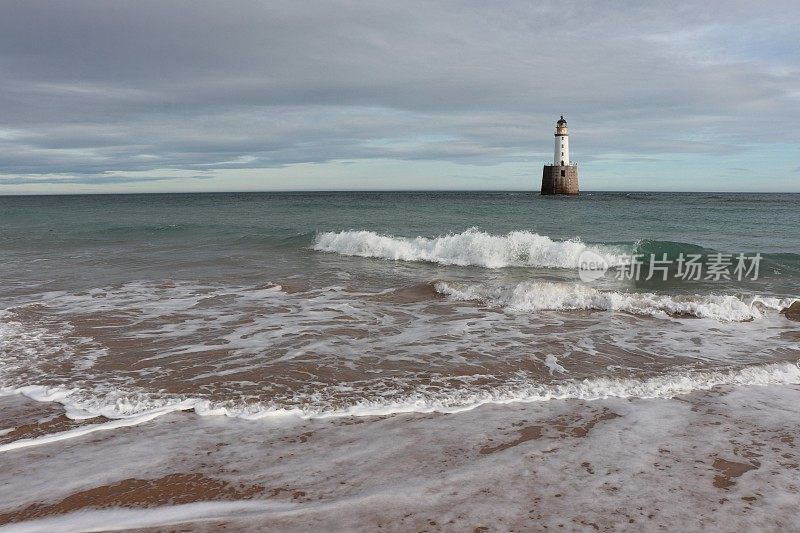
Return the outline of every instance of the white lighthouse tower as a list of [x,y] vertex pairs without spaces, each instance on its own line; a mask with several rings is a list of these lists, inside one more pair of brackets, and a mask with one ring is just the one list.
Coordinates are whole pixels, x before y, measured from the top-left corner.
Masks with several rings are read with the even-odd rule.
[[555,144],[553,164],[557,166],[566,166],[570,164],[569,153],[569,135],[566,121],[562,115],[558,121],[556,126],[555,139]]
[[577,164],[570,161],[569,144],[569,134],[566,120],[561,116],[556,125],[553,164],[543,166],[541,195],[579,195],[578,172]]

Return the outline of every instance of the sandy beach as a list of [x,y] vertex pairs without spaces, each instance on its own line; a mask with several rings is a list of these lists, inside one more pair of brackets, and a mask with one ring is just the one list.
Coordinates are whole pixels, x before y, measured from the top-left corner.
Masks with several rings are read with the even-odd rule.
[[796,410],[800,387],[724,387],[669,399],[621,399],[520,403],[479,407],[462,413],[401,414],[382,417],[346,417],[303,421],[288,419],[241,420],[174,412],[134,427],[98,432],[45,444],[35,441],[53,430],[68,431],[65,426],[53,426],[64,417],[52,407],[17,396],[2,398],[2,412],[12,412],[20,430],[3,435],[3,443],[32,438],[28,447],[3,451],[0,521],[7,531],[124,529],[281,530],[393,531],[660,530],[700,531],[712,527],[726,532],[747,529],[788,530],[795,524],[800,460]]

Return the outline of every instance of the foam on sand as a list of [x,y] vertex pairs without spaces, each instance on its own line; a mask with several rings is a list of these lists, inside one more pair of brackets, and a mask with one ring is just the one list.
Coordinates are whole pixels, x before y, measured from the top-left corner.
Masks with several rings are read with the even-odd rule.
[[138,528],[151,528],[216,520],[229,516],[244,516],[269,512],[293,510],[297,505],[279,502],[259,501],[246,501],[219,501],[201,502],[152,508],[130,509],[121,508],[86,511],[79,511],[62,515],[6,525],[0,529],[6,532],[21,533],[47,531],[75,532],[92,531],[114,531]]
[[[21,439],[0,445],[0,453],[27,447],[42,445],[83,436],[91,433],[138,425],[149,421],[168,413],[192,408],[194,401],[187,404],[178,404],[174,406],[158,408],[142,412],[136,415],[112,420],[103,423],[81,426],[74,429],[32,438]],[[59,396],[63,399],[67,396]]]
[[324,418],[342,416],[380,416],[401,413],[427,413],[434,412],[453,413],[471,410],[483,405],[541,402],[554,400],[575,399],[591,401],[610,398],[669,398],[726,385],[753,386],[800,384],[800,366],[796,363],[775,363],[725,370],[689,371],[677,371],[646,378],[624,378],[602,377],[579,380],[570,379],[545,384],[533,381],[525,376],[520,376],[504,385],[485,390],[476,390],[467,388],[441,392],[434,396],[422,394],[412,394],[400,401],[390,402],[371,401],[359,402],[349,407],[333,411],[316,413],[306,418]]
[[[596,523],[600,529],[696,529],[698,515],[728,532],[753,529],[788,530],[796,523],[796,490],[798,454],[793,441],[800,387],[727,388],[701,393],[677,400],[601,400],[597,402],[553,402],[530,409],[523,405],[489,407],[449,416],[403,416],[366,420],[356,425],[346,420],[295,424],[222,420],[210,425],[186,417],[160,418],[145,426],[50,453],[26,453],[4,472],[0,488],[3,511],[19,515],[28,509],[33,520],[6,526],[13,531],[79,531],[148,528],[310,531],[325,523],[330,530],[355,531],[382,529],[423,530],[434,520],[454,530],[470,530],[482,525],[500,524],[506,529],[526,530],[533,522],[550,530],[586,530]],[[73,497],[134,479],[156,483],[175,473],[226,482],[227,486],[264,487],[260,500],[207,501],[226,496],[218,492],[188,491],[203,501],[166,507],[87,509],[93,501]],[[742,474],[729,473],[730,464],[757,467]],[[119,489],[103,505],[121,505]],[[50,511],[69,512],[64,515],[44,517]],[[52,483],[52,471],[60,474],[59,483]],[[150,497],[129,505],[146,505]]]
[[472,228],[463,232],[430,238],[420,236],[412,238],[383,235],[370,231],[354,231],[326,232],[318,234],[313,249],[319,251],[335,253],[348,256],[369,257],[400,261],[437,263],[447,265],[499,268],[515,266],[558,268],[576,268],[581,253],[589,249],[601,256],[611,265],[619,264],[623,249],[610,246],[590,246],[577,239],[557,241],[546,236],[526,231],[514,231],[504,235],[492,235]]
[[456,283],[438,282],[435,286],[436,291],[454,300],[482,302],[489,305],[506,308],[516,311],[565,310],[598,310],[621,311],[639,315],[657,316],[672,315],[687,315],[699,318],[709,318],[724,322],[739,322],[762,318],[767,310],[779,311],[791,305],[794,299],[782,299],[767,297],[743,297],[732,295],[664,295],[649,293],[602,291],[583,284],[532,281],[506,286],[501,286],[479,283]]
[[[471,410],[483,405],[540,402],[565,399],[594,400],[610,398],[668,398],[725,385],[752,386],[800,384],[800,367],[796,361],[711,370],[680,369],[650,377],[597,377],[582,379],[566,379],[545,383],[525,374],[516,374],[503,383],[486,388],[467,385],[446,389],[436,388],[429,390],[424,388],[393,398],[354,398],[346,405],[333,407],[316,404],[312,400],[291,407],[259,402],[234,406],[229,402],[211,402],[207,399],[154,397],[149,401],[140,395],[133,395],[130,402],[105,403],[98,397],[86,398],[87,394],[54,394],[49,397],[69,409],[92,412],[113,419],[105,423],[86,426],[47,436],[11,442],[0,447],[0,452],[78,437],[94,432],[141,424],[171,412],[192,410],[200,416],[223,416],[250,420],[281,417],[295,417],[301,419],[321,419],[358,416],[382,416],[402,413],[461,412]],[[34,400],[47,401],[43,395],[30,395]],[[22,394],[30,387],[17,390]],[[14,392],[6,389],[3,394]]]

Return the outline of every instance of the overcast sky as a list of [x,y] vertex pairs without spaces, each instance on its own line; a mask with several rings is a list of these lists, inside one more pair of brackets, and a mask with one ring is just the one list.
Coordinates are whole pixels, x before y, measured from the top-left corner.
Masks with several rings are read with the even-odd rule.
[[795,0],[783,2],[622,2],[505,2],[249,1],[3,0],[0,4],[0,193],[365,189],[538,189],[542,164],[552,158],[554,123],[562,113],[569,122],[572,159],[579,163],[583,190],[683,190],[800,191],[800,4]]

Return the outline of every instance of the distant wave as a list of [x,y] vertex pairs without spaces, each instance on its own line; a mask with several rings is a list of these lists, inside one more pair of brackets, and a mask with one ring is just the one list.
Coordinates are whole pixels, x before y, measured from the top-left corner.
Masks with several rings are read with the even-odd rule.
[[523,266],[557,268],[577,268],[579,255],[588,249],[604,257],[610,265],[619,264],[621,255],[627,251],[621,246],[600,246],[588,245],[577,239],[557,241],[545,236],[526,231],[516,231],[503,235],[491,235],[473,228],[460,233],[429,238],[420,236],[412,238],[383,235],[370,231],[348,231],[319,233],[313,246],[314,250],[350,256],[369,257],[400,261],[427,262],[460,266],[477,266],[489,268],[500,268],[512,266]]
[[456,283],[438,282],[435,286],[436,291],[455,300],[478,301],[491,305],[518,311],[561,310],[600,310],[621,311],[639,315],[655,316],[662,315],[681,315],[713,319],[725,322],[747,321],[763,317],[765,310],[778,311],[790,305],[795,300],[766,297],[756,297],[745,299],[731,295],[699,295],[677,296],[627,292],[603,291],[578,283],[526,282],[508,286],[496,286],[479,283]]

